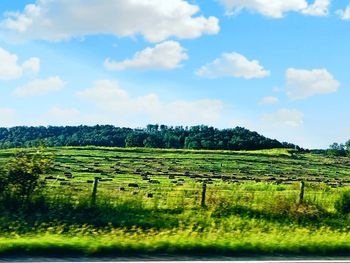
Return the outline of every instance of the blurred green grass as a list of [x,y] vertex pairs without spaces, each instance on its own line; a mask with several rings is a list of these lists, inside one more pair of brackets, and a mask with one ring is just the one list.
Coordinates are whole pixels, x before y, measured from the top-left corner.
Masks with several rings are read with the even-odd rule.
[[[349,215],[339,213],[335,208],[335,203],[343,193],[349,190],[350,159],[341,157],[329,157],[317,154],[302,154],[287,149],[255,151],[204,151],[136,148],[132,149],[93,147],[59,147],[47,149],[55,158],[55,170],[41,178],[51,176],[42,192],[33,198],[26,211],[16,210],[9,204],[3,204],[0,216],[0,254],[43,254],[47,253],[99,255],[105,254],[164,253],[184,253],[236,255],[249,254],[312,254],[317,255],[350,254]],[[91,205],[91,180],[95,177],[102,178],[98,186],[96,206]],[[15,153],[16,149],[0,150],[0,164],[4,164]],[[306,182],[304,203],[300,204],[298,200],[301,179]],[[206,208],[200,208],[203,181],[207,183]],[[67,178],[64,173],[71,173],[73,178]],[[129,186],[131,182],[138,187]],[[152,179],[159,183],[151,183]]]

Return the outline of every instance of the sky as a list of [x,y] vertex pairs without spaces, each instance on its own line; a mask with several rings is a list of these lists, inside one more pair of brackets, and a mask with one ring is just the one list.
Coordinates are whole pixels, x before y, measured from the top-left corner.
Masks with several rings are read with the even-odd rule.
[[0,0],[0,127],[9,127],[24,125],[36,126],[60,125],[81,125],[110,124],[123,127],[143,127],[151,123],[188,126],[205,124],[219,128],[247,127],[268,137],[297,144],[306,148],[326,148],[333,142],[343,143],[350,139],[350,102],[350,52],[350,0],[342,0],[111,0]]

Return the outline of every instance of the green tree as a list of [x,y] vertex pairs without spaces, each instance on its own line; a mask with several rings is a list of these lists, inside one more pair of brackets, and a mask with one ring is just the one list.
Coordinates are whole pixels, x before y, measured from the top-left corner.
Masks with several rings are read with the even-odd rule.
[[133,132],[128,134],[125,140],[125,143],[126,147],[144,147],[144,140],[146,139],[147,135],[147,133],[139,132]]
[[40,174],[46,173],[51,169],[52,165],[52,156],[45,154],[42,147],[36,150],[34,154],[27,152],[21,151],[17,152],[14,158],[9,161],[5,168],[1,173],[1,183],[2,187],[0,188],[2,197],[7,200],[18,201],[14,203],[16,203],[21,207],[25,206],[28,202],[34,193],[38,191],[40,186]]
[[346,156],[347,154],[346,150],[345,149],[345,145],[343,144],[334,143],[329,146],[329,149],[327,149],[327,153],[328,155],[337,156]]
[[143,146],[147,148],[163,148],[163,142],[161,137],[157,134],[151,134],[145,138],[143,142]]
[[345,144],[345,148],[348,156],[350,156],[350,140],[348,140]]
[[[28,127],[24,126],[9,128],[0,128],[0,148],[27,147],[36,147],[44,140],[48,146],[86,146],[88,145],[118,147],[151,147],[213,149],[249,150],[260,149],[283,148],[295,148],[303,150],[294,145],[277,141],[265,137],[257,133],[241,127],[220,130],[213,127],[203,125],[199,125],[191,127],[175,126],[176,127],[154,124],[150,124],[143,128],[135,128],[137,129],[115,127],[111,125],[79,126],[53,127],[55,126],[43,127]],[[147,138],[155,135],[159,137],[156,141],[152,138],[148,139]],[[347,145],[347,150],[350,151],[350,141]]]

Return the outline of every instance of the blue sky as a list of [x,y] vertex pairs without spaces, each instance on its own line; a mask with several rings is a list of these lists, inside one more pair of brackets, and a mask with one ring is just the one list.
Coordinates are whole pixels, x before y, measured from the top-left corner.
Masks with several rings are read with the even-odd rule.
[[149,123],[159,123],[171,125],[189,125],[206,124],[221,128],[243,126],[273,138],[294,143],[310,148],[325,148],[333,142],[344,142],[350,138],[350,124],[346,121],[350,111],[350,76],[347,71],[350,65],[349,55],[350,39],[350,0],[249,0],[245,1],[231,0],[166,0],[26,0],[0,0],[0,126],[9,127],[19,125],[49,125],[112,124],[118,126],[142,127]]

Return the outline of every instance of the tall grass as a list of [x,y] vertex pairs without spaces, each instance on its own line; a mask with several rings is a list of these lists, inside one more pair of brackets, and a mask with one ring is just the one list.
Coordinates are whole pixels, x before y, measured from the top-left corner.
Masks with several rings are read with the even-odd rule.
[[[72,224],[82,224],[87,223],[100,228],[110,224],[117,227],[137,227],[147,229],[151,228],[164,229],[192,224],[196,221],[199,225],[205,221],[216,221],[235,215],[251,218],[279,221],[280,223],[304,220],[310,224],[330,226],[325,222],[330,218],[336,218],[341,224],[345,224],[344,215],[335,210],[334,205],[342,196],[342,191],[334,189],[319,191],[306,188],[305,200],[301,204],[298,199],[299,192],[295,186],[286,186],[247,183],[248,184],[233,184],[227,189],[216,188],[214,184],[207,187],[206,204],[206,209],[201,208],[201,188],[195,189],[187,189],[187,188],[155,193],[152,197],[147,196],[148,189],[140,189],[133,192],[119,192],[113,193],[102,190],[98,192],[96,204],[91,205],[91,194],[89,190],[76,192],[65,187],[49,189],[36,194],[28,201],[26,209],[15,209],[8,204],[12,200],[2,199],[0,203],[2,210],[2,217],[22,217],[28,222],[60,222]],[[0,228],[6,231],[6,224],[0,224]]]
[[62,193],[60,189],[52,189],[33,197],[26,212],[20,211],[3,212],[0,218],[0,254],[22,253],[27,254],[63,253],[93,255],[147,253],[181,253],[239,255],[250,253],[261,254],[283,253],[288,254],[329,254],[350,252],[349,216],[338,214],[334,209],[328,211],[328,205],[322,206],[322,201],[333,195],[341,195],[334,191],[323,191],[321,195],[310,196],[300,205],[297,200],[297,192],[291,185],[286,191],[277,186],[259,184],[253,185],[232,185],[231,191],[216,191],[214,186],[209,187],[205,208],[199,207],[199,201],[186,191],[168,192],[168,202],[161,198],[148,198],[142,195],[117,195],[111,196],[106,192],[100,191],[95,206],[91,205],[89,191],[77,195],[74,191]]
[[44,229],[42,235],[26,235],[9,238],[5,237],[0,237],[0,253],[47,253],[60,253],[74,253],[92,255],[99,255],[140,253],[144,254],[161,253],[186,253],[206,255],[220,254],[224,255],[265,254],[309,254],[314,255],[347,254],[350,250],[350,237],[349,233],[322,228],[317,231],[299,227],[278,227],[267,230],[262,227],[242,230],[238,229],[229,231],[222,227],[207,229],[200,231],[189,228],[183,229],[179,228],[175,229],[157,231],[151,230],[143,231],[138,229],[128,230],[111,228],[107,230],[93,230],[81,228],[71,228],[69,232],[61,235],[57,229],[52,233]]

